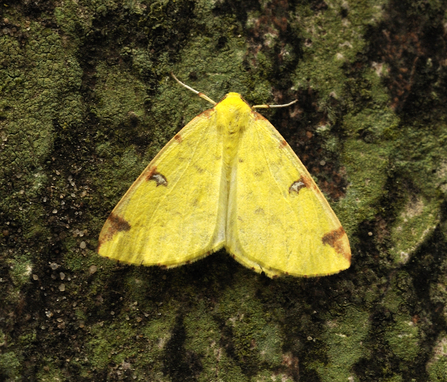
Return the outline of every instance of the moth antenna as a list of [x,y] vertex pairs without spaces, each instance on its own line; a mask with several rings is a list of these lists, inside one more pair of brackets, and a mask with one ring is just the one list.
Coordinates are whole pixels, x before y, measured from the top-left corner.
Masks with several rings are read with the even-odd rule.
[[253,109],[258,108],[277,108],[286,107],[290,106],[298,101],[299,100],[295,100],[286,104],[278,105],[256,105],[252,107]]
[[198,95],[201,98],[213,104],[214,105],[218,104],[206,95],[202,93],[197,91],[191,87],[182,82],[171,72],[172,77],[181,85]]

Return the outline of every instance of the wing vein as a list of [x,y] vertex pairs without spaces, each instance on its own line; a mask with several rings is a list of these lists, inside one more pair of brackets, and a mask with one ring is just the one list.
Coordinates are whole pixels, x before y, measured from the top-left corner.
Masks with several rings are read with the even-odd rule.
[[[264,128],[260,126],[259,125],[259,129],[255,129],[257,134],[259,143],[262,148],[263,156],[264,160],[269,171],[271,177],[274,181],[278,190],[279,190],[281,195],[283,194],[282,191],[281,187],[279,182],[274,175],[271,165],[267,159],[267,152],[265,146],[266,142],[261,139],[259,133],[260,135],[260,128]],[[285,242],[287,250],[286,256],[288,261],[290,258],[291,252],[289,247],[288,246],[289,242],[285,241]],[[299,221],[297,214],[291,207],[290,209],[293,210],[293,215],[295,218],[295,222],[297,226]],[[289,207],[291,206],[290,201],[289,202],[286,198],[282,198],[287,204]],[[278,142],[278,148],[279,146],[279,140]],[[269,206],[270,208],[270,204],[269,202]]]
[[202,133],[200,137],[197,141],[197,143],[194,148],[194,151],[190,158],[190,160],[175,183],[170,187],[169,188],[165,195],[161,198],[160,198],[156,207],[152,213],[151,217],[148,219],[148,223],[151,224],[154,217],[158,211],[161,205],[163,205],[164,200],[168,198],[175,188],[175,187],[181,180],[191,165],[191,164],[200,145],[200,144],[203,140],[204,135],[208,132],[208,129],[204,128]]

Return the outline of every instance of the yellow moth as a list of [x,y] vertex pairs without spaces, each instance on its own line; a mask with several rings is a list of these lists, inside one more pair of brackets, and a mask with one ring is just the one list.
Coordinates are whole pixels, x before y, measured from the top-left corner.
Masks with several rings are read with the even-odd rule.
[[338,219],[305,167],[284,139],[268,120],[253,110],[267,105],[250,107],[238,93],[229,93],[218,103],[177,80],[176,81],[215,105],[193,119],[160,151],[126,193],[107,219],[100,234],[98,252],[102,256],[132,264],[155,265],[171,268],[195,261],[224,247],[238,262],[258,272],[263,272],[270,277],[286,275],[301,276],[314,276],[334,274],[349,267],[351,255],[348,238]]

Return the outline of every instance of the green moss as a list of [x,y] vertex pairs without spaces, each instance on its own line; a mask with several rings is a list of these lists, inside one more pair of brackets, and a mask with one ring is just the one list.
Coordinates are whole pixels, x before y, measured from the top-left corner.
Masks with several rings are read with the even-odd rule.
[[[442,316],[446,321],[447,317],[447,304],[444,304],[444,301],[447,301],[447,272],[443,271],[438,277],[437,282],[431,283],[430,288],[430,299],[433,303],[438,305],[436,306],[443,306],[442,312]],[[440,265],[440,269],[445,270],[447,269],[447,259],[444,259]]]
[[402,314],[398,314],[395,319],[395,323],[389,327],[386,334],[386,338],[394,354],[406,361],[413,361],[418,353],[419,329],[413,322],[410,316]]
[[47,382],[61,382],[65,380],[64,376],[63,371],[58,368],[53,364],[49,363],[49,364],[44,366],[38,371],[36,376],[38,381]]
[[92,362],[96,367],[101,369],[110,363],[117,365],[123,363],[126,359],[135,355],[130,336],[129,329],[130,325],[126,322],[119,324],[113,324],[105,328],[102,324],[97,325],[92,328],[93,339],[88,344],[92,352]]
[[388,132],[398,129],[398,125],[399,121],[395,114],[388,108],[384,109],[378,108],[374,109],[364,108],[355,113],[349,113],[345,115],[343,120],[346,131],[349,135],[358,137],[361,134],[365,135],[364,140],[368,143],[373,143],[388,137]]
[[[231,371],[232,378],[236,381],[244,381],[243,374],[248,370],[256,370],[262,365],[272,370],[280,366],[283,360],[282,348],[284,341],[279,325],[270,316],[271,311],[267,314],[259,304],[255,296],[256,291],[254,282],[238,282],[222,296],[218,303],[217,309],[210,311],[203,306],[202,313],[195,314],[188,317],[187,332],[191,338],[188,342],[188,347],[203,355],[203,362],[210,365],[215,364],[217,360],[226,366],[226,369]],[[224,325],[224,329],[218,327],[212,316]],[[222,341],[221,334],[222,330],[228,334],[228,338]],[[211,374],[204,374],[204,380],[209,380]],[[206,367],[206,373],[211,373],[213,369]],[[197,341],[192,339],[196,337],[200,333]],[[280,311],[276,311],[275,315],[280,315]],[[228,356],[234,352],[233,358]],[[228,378],[224,380],[232,380]]]
[[430,360],[427,365],[427,371],[430,377],[430,381],[435,382],[447,382],[447,372],[446,374],[447,366],[447,338],[444,332],[440,335],[439,339],[435,345],[433,350],[433,354]]
[[397,313],[404,302],[404,300],[401,295],[397,292],[397,290],[393,288],[393,289],[388,291],[385,296],[383,300],[383,306],[391,312],[393,313]]
[[[46,224],[44,203],[40,203],[42,194],[48,181],[48,174],[44,170],[45,162],[54,144],[54,125],[66,125],[70,123],[82,121],[83,106],[78,92],[81,82],[82,72],[78,63],[57,33],[49,33],[40,23],[21,18],[12,14],[10,20],[23,27],[32,37],[25,46],[13,35],[3,34],[0,39],[0,45],[6,49],[7,55],[0,69],[0,82],[3,86],[2,107],[5,119],[2,123],[8,132],[3,138],[4,146],[0,152],[0,162],[9,164],[0,169],[0,185],[4,196],[0,202],[0,208],[7,212],[8,218],[20,225],[24,235],[20,241],[26,248],[28,240],[42,239],[51,236]],[[15,282],[22,286],[27,281],[22,268],[32,264],[28,261],[14,267],[17,271],[12,272]],[[14,188],[8,192],[8,183],[14,180]],[[34,250],[38,254],[41,249],[38,244]]]
[[15,285],[19,289],[29,282],[30,282],[30,276],[33,270],[33,266],[29,254],[23,255],[9,260],[9,274]]
[[390,249],[390,253],[393,257],[396,263],[406,263],[410,257],[429,234],[432,233],[437,226],[440,218],[441,200],[437,199],[428,200],[422,195],[410,197],[408,197],[406,203],[393,225],[390,237],[392,245]]
[[[246,380],[240,366],[229,355],[221,341],[221,331],[217,321],[213,319],[213,311],[203,302],[198,304],[197,309],[186,317],[184,321],[186,332],[185,350],[193,352],[199,356],[203,370],[198,381],[208,381],[214,378],[224,381],[244,381]],[[218,363],[219,367],[215,368]]]
[[[371,359],[363,340],[376,349],[386,341],[383,358],[375,359],[370,371],[379,380],[404,381],[399,369],[418,361],[419,338],[426,336],[424,325],[412,324],[413,305],[426,304],[426,313],[439,324],[428,329],[431,336],[446,316],[446,267],[440,255],[431,279],[425,280],[430,289],[429,301],[421,301],[413,287],[413,279],[420,276],[411,261],[400,272],[401,254],[414,255],[441,220],[442,200],[447,195],[446,130],[442,106],[438,108],[438,119],[431,117],[431,97],[415,122],[389,107],[389,83],[393,80],[390,65],[370,61],[369,34],[394,4],[380,2],[326,2],[324,7],[316,10],[314,2],[277,7],[277,2],[265,1],[240,7],[237,2],[168,1],[66,0],[53,9],[53,2],[3,7],[5,28],[0,40],[3,54],[0,67],[0,159],[1,213],[7,277],[2,277],[0,288],[7,294],[4,332],[0,333],[0,375],[13,380],[27,374],[38,380],[63,380],[70,371],[86,380],[113,379],[210,381],[218,377],[228,381],[355,380],[369,377],[360,374],[362,359]],[[292,108],[286,125],[280,120],[276,127],[288,130],[297,144],[301,145],[299,125],[317,129],[320,146],[305,148],[312,159],[329,154],[347,183],[346,195],[334,207],[351,237],[354,267],[339,275],[313,280],[267,280],[221,256],[168,272],[121,265],[95,255],[97,235],[107,215],[150,160],[179,129],[209,105],[174,82],[168,72],[217,101],[228,91],[238,91],[252,104],[266,103],[294,91],[300,96],[297,108]],[[364,221],[378,226],[392,248],[382,246],[377,257],[376,240],[366,244],[355,236]],[[426,369],[433,381],[444,381],[445,355],[433,356]],[[65,293],[61,294],[47,262],[56,262],[67,275]],[[65,328],[41,312],[42,308],[49,311],[66,311]],[[432,100],[443,103],[442,74]],[[408,6],[414,11],[420,6],[440,7],[436,2],[415,2]],[[27,288],[31,270],[39,276],[32,288]],[[376,322],[382,310],[388,315],[388,323]],[[396,200],[389,200],[390,184],[395,184]],[[21,353],[34,358],[31,366],[22,361]],[[428,68],[419,57],[418,76]],[[377,216],[389,214],[389,221],[378,223]],[[71,340],[68,348],[57,340],[64,337]],[[436,253],[443,254],[443,242],[437,242]],[[70,366],[58,365],[57,360],[70,360]],[[392,261],[383,268],[381,261],[391,257]],[[23,308],[20,301],[36,301]],[[374,331],[383,327],[384,339]],[[419,92],[415,77],[413,97]]]
[[[294,74],[296,83],[299,87],[319,89],[320,94],[319,105],[325,105],[330,98],[340,99],[343,95],[346,77],[343,69],[346,64],[354,61],[357,54],[365,48],[365,40],[357,37],[363,34],[368,24],[373,25],[379,21],[382,15],[381,5],[386,1],[376,2],[373,7],[368,2],[360,1],[359,2],[341,3],[330,4],[325,12],[314,13],[307,5],[302,5],[297,8],[297,18],[295,22],[302,33],[302,38],[306,39],[303,49],[303,58],[300,62]],[[339,17],[345,7],[348,11],[346,18]],[[369,20],[361,23],[360,20]]]
[[5,333],[0,329],[0,347],[4,346],[5,344],[6,346],[6,342],[7,338]]
[[343,312],[343,316],[337,319],[326,322],[325,329],[321,339],[324,340],[328,347],[327,356],[328,354],[328,362],[324,364],[317,362],[311,366],[317,370],[322,381],[334,381],[349,380],[353,374],[351,368],[360,358],[368,356],[369,352],[368,348],[363,345],[363,341],[368,334],[370,327],[369,316],[368,312],[350,307]]
[[402,377],[398,375],[396,375],[386,379],[385,378],[384,382],[402,382],[404,381]]
[[[96,325],[92,328],[92,333],[93,337],[88,344],[88,350],[91,355],[91,361],[95,368],[102,369],[109,365],[114,365],[117,367],[126,363],[132,364],[132,369],[135,376],[144,376],[150,380],[168,381],[169,379],[163,377],[163,355],[165,351],[165,347],[170,338],[175,320],[172,315],[160,312],[164,309],[162,307],[159,313],[150,316],[148,321],[142,313],[138,317],[145,321],[140,321],[131,315],[123,314],[117,318],[117,322],[107,325],[103,323]],[[117,315],[119,312],[113,312]]]
[[[223,98],[225,94],[231,91],[240,93],[249,100],[251,99],[247,85],[247,74],[240,72],[240,68],[243,63],[244,55],[246,49],[244,40],[227,33],[226,49],[214,55],[213,60],[198,61],[196,57],[208,57],[215,49],[215,40],[204,40],[200,37],[192,38],[188,44],[184,49],[184,55],[181,62],[171,69],[181,81],[185,82],[193,88],[206,94],[216,102]],[[199,98],[170,79],[161,86],[161,97],[165,98],[175,93],[176,104],[180,104],[185,106],[180,112],[186,120],[191,119],[200,112],[212,106]],[[191,71],[193,67],[197,77],[194,82],[188,81],[188,75]],[[270,96],[267,92],[266,97]]]
[[[133,147],[130,147],[123,152],[117,153],[109,152],[114,157],[109,157],[106,163],[98,171],[99,177],[94,180],[97,184],[98,189],[100,190],[101,198],[108,206],[108,210],[111,211],[116,203],[117,203],[140,173],[147,165],[137,154]],[[103,221],[98,217],[96,223],[98,224],[97,228],[98,232],[102,227]],[[104,151],[105,145],[102,148],[96,149]],[[120,181],[116,182],[118,178]],[[103,219],[107,217],[104,215]]]
[[76,42],[78,30],[86,31],[90,28],[93,20],[93,14],[89,12],[87,8],[89,6],[73,0],[71,0],[59,4],[54,10],[54,15],[57,22],[65,33],[71,36]]
[[367,220],[373,220],[378,211],[379,206],[378,203],[386,191],[384,187],[387,180],[387,171],[389,164],[389,157],[392,146],[381,143],[376,144],[368,143],[355,138],[351,138],[344,143],[344,151],[342,160],[346,167],[346,171],[350,180],[350,185],[346,198],[339,202],[337,206],[337,212],[345,228],[349,232],[354,230],[360,222]]
[[22,367],[21,362],[17,354],[12,351],[6,352],[0,354],[0,375],[6,376],[7,382],[12,381],[21,381],[21,373]]
[[[254,382],[294,382],[294,378],[290,376],[285,373],[277,372],[261,371],[256,375],[250,378],[249,381]],[[229,379],[228,381],[233,381]]]
[[119,129],[121,124],[125,125],[129,117],[137,120],[143,117],[145,113],[144,109],[145,91],[145,86],[135,77],[127,73],[117,66],[109,66],[105,64],[99,64],[97,68],[97,83],[95,89],[95,93],[98,99],[94,109],[96,116],[108,124],[110,128],[114,128]]
[[26,347],[33,344],[34,341],[36,340],[37,336],[36,330],[32,330],[32,331],[22,334],[19,338],[20,345],[24,347]]
[[446,382],[447,380],[447,372],[446,374],[447,366],[447,357],[444,357],[437,360],[433,363],[429,365],[428,369],[431,382]]
[[431,382],[446,382],[447,380],[447,372],[446,374],[447,366],[447,356],[436,361],[428,367],[430,379]]

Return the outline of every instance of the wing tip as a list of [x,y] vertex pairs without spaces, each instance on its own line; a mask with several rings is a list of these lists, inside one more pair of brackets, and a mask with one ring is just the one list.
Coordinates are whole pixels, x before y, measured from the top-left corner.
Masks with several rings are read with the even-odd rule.
[[[131,225],[123,218],[113,212],[109,216],[104,225],[100,233],[98,241],[97,253],[101,255],[100,251],[103,244],[113,239],[114,236],[119,232],[124,231],[128,231],[131,229]],[[101,256],[108,257],[103,255]]]
[[322,242],[325,246],[326,244],[332,247],[337,253],[341,255],[348,261],[350,265],[351,261],[351,252],[347,235],[345,231],[341,225],[337,228],[323,235]]

